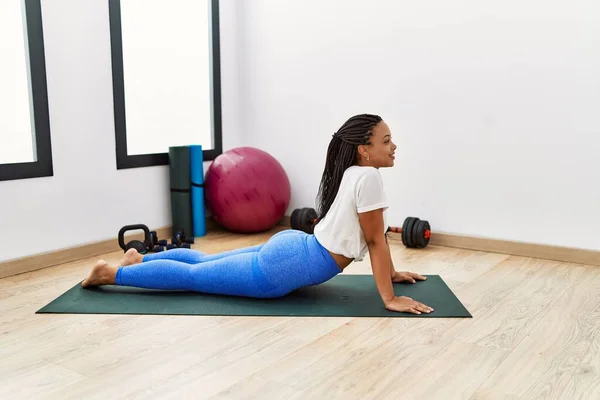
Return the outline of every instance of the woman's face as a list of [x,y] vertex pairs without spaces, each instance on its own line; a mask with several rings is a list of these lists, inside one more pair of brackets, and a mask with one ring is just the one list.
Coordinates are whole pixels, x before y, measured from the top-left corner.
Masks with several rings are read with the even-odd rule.
[[373,129],[369,145],[362,145],[358,147],[360,158],[360,165],[371,166],[377,168],[393,167],[395,158],[394,154],[397,147],[392,141],[391,132],[387,124],[383,121],[380,121]]

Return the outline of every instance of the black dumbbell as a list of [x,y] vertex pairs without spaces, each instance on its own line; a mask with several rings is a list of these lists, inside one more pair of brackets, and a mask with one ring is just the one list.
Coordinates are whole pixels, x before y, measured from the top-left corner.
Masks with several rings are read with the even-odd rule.
[[157,246],[159,243],[158,236],[156,231],[151,231],[150,233],[151,243],[153,247]]
[[[402,234],[402,241],[405,246],[409,248],[423,248],[428,245],[431,234],[431,228],[429,222],[415,217],[407,217],[404,222],[402,228],[398,227],[388,227],[386,232],[394,232]],[[296,209],[292,212],[291,219],[291,228],[303,231],[310,234],[314,233],[314,225],[318,216],[315,210],[311,208],[304,208],[300,209]]]
[[402,243],[409,248],[424,248],[428,245],[431,235],[431,228],[429,222],[415,217],[407,217],[404,222],[402,228],[396,227],[388,227],[387,231],[390,232],[401,233]]
[[171,243],[172,244],[167,244],[166,249],[166,250],[170,250],[178,248],[187,248],[187,249],[191,248],[190,244],[185,242],[184,242],[179,245]]
[[175,246],[181,247],[183,243],[188,244],[194,244],[194,238],[192,237],[186,237],[183,229],[177,229],[173,235],[171,240],[172,244],[177,245]]

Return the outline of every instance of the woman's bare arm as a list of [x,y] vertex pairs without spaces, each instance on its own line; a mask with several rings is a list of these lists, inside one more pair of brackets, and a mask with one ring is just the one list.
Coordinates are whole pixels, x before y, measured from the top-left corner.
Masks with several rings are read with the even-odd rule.
[[386,244],[388,247],[388,252],[390,252],[390,270],[391,278],[393,279],[396,273],[395,267],[393,263],[393,260],[391,256],[391,251],[389,247],[389,243],[388,240],[387,235],[383,235],[385,236]]
[[393,269],[392,265],[390,252],[384,232],[383,208],[364,213],[359,213],[359,220],[364,237],[369,249],[370,256],[374,278],[379,292],[383,302],[387,303],[393,300],[394,294],[390,271]]
[[379,292],[383,302],[386,308],[393,311],[404,312],[409,312],[417,314],[425,313],[429,313],[434,310],[426,305],[405,296],[397,297],[394,292],[392,280],[393,266],[390,251],[383,228],[384,221],[382,208],[359,214],[359,220],[364,237],[369,249],[370,256],[374,278]]

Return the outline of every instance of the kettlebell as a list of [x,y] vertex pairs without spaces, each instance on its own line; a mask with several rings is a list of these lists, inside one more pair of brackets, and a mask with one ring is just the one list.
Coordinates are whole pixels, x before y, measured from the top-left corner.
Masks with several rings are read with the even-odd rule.
[[[149,228],[143,224],[135,224],[133,225],[127,225],[121,228],[118,235],[118,239],[119,245],[125,252],[130,249],[134,248],[141,254],[145,254],[149,251],[154,248],[154,241],[151,236]],[[135,230],[140,230],[140,229],[144,231],[144,241],[132,240],[125,244],[124,234],[128,231]]]

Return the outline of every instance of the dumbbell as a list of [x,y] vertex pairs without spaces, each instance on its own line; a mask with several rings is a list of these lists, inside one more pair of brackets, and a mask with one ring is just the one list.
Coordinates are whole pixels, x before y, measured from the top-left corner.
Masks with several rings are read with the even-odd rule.
[[157,246],[159,241],[157,232],[155,231],[150,231],[150,241],[152,246]]
[[[179,247],[184,247],[189,248],[189,244],[194,244],[194,238],[192,237],[186,237],[183,229],[179,229],[175,231],[175,232],[172,236],[171,243]],[[182,246],[182,244],[188,244],[188,246]]]
[[387,232],[401,233],[401,238],[404,245],[409,248],[423,248],[427,246],[429,242],[431,234],[431,228],[429,222],[415,217],[407,217],[404,222],[402,228],[398,227],[388,227]]
[[168,240],[157,240],[157,244],[161,247],[161,251],[166,250],[170,250],[178,248],[191,248],[190,245],[194,243],[194,237],[186,237],[183,229],[177,229],[172,236],[171,243],[168,243]]
[[180,244],[179,245],[171,243],[172,244],[167,244],[166,249],[169,250],[175,249],[178,248],[187,248],[187,249],[191,248],[190,244],[184,242]]
[[163,245],[161,244],[162,240],[159,240],[158,235],[156,231],[151,231],[150,233],[151,245],[151,249],[148,251],[156,253],[164,251],[165,246],[166,248],[166,243]]
[[[429,222],[415,217],[407,217],[404,222],[402,228],[398,227],[388,227],[386,232],[402,233],[402,241],[405,246],[409,248],[423,248],[428,245],[431,234],[431,228]],[[314,233],[314,225],[318,216],[315,210],[311,208],[304,208],[300,209],[296,209],[292,212],[291,219],[291,228],[303,231],[310,234]]]

